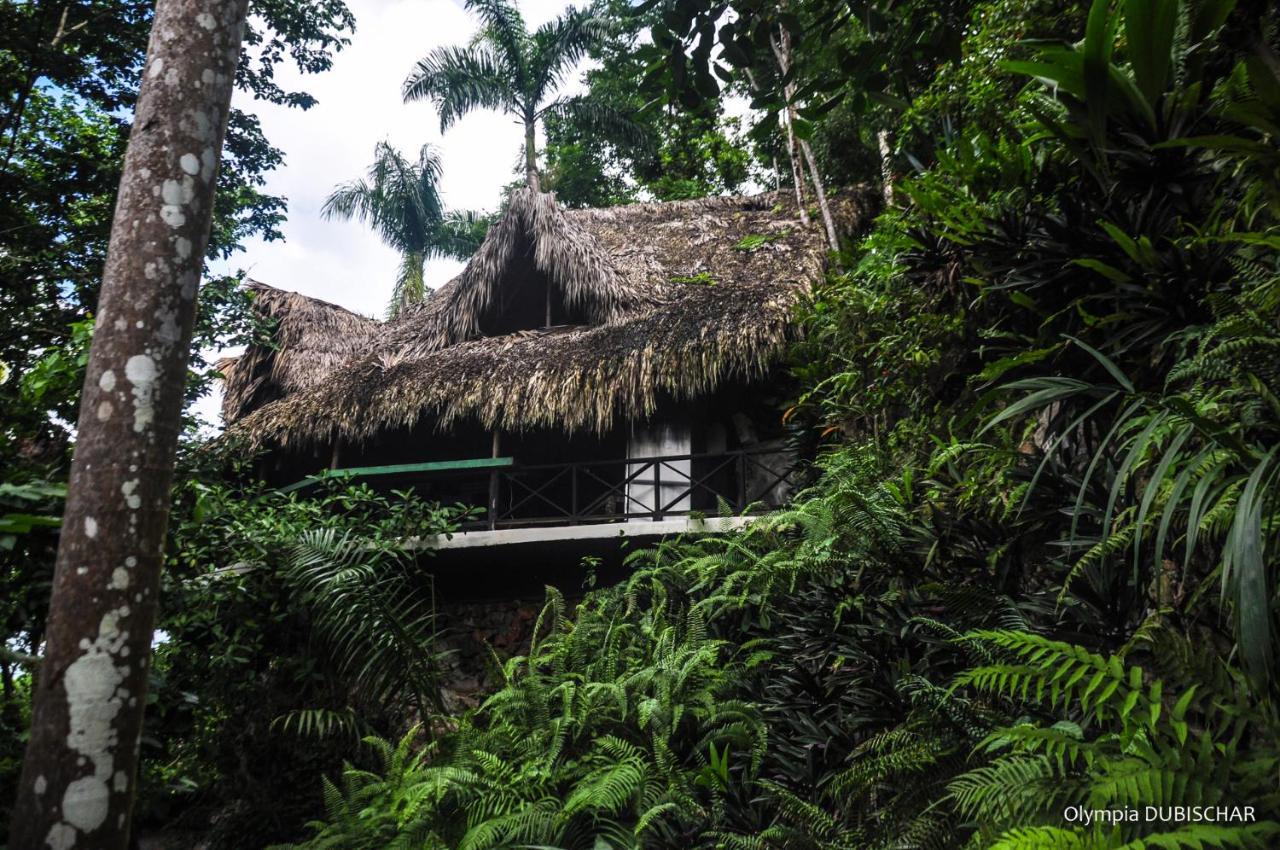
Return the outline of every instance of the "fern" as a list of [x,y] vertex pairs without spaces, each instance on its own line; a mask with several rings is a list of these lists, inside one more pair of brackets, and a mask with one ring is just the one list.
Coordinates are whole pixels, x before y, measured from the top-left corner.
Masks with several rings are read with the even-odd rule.
[[[1279,724],[1271,705],[1243,700],[1230,677],[1212,677],[1178,695],[1119,656],[1104,657],[1083,648],[1033,635],[1004,632],[975,632],[968,637],[989,642],[1021,663],[989,665],[959,675],[955,686],[1034,704],[1050,711],[1070,709],[1082,725],[1064,720],[1050,726],[1024,723],[999,729],[984,740],[979,750],[995,756],[989,764],[972,769],[952,782],[949,789],[957,807],[1001,847],[1258,847],[1263,836],[1280,834],[1280,823],[1190,824],[1169,833],[1160,822],[1122,821],[1103,834],[1088,829],[1053,827],[1069,804],[1092,810],[1145,810],[1146,806],[1249,805],[1262,817],[1278,810],[1280,795],[1273,780]],[[1259,737],[1245,745],[1239,731],[1246,722]],[[1227,691],[1207,692],[1200,685],[1225,685]],[[1025,825],[1039,822],[1045,826],[1029,830]]]

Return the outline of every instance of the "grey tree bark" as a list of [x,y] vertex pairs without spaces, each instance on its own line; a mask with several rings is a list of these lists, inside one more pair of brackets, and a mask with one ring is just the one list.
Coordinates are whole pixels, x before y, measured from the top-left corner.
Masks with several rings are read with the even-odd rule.
[[158,0],[114,217],[86,380],[81,398],[77,440],[59,546],[44,656],[35,684],[33,721],[12,822],[9,850],[125,850],[128,842],[149,661],[188,355],[217,174],[246,15],[247,0]]
[[[793,126],[796,116],[796,108],[794,100],[796,86],[792,83],[785,83],[784,90],[787,106],[788,147],[793,159],[793,173],[801,176],[800,158],[796,150],[797,145],[808,168],[829,246],[834,252],[839,250],[838,234],[831,214],[823,183],[812,148],[808,141],[795,135]],[[789,72],[792,64],[792,50],[790,33],[784,28],[780,28],[779,37],[769,40],[782,76]],[[801,214],[802,222],[807,224],[807,214]],[[801,192],[797,189],[798,199]]]
[[818,203],[829,245],[832,251],[839,251],[839,241],[837,232],[827,199],[822,179],[818,170],[816,159],[807,140],[800,139],[800,145],[810,172],[814,187],[815,196]]
[[880,159],[883,188],[883,195],[886,208],[891,207],[894,202],[894,178],[892,160],[892,149],[888,130],[880,130],[877,134],[877,140]]
[[804,190],[804,173],[794,131],[795,108],[789,103],[783,117],[787,138],[788,155],[791,167],[793,187],[796,200],[798,213],[801,223],[807,227],[810,223]]
[[[797,206],[798,217],[803,225],[807,227],[810,223],[804,191],[804,172],[796,142],[793,123],[796,117],[796,112],[788,94],[787,108],[779,117],[780,122],[786,133],[788,155],[792,176],[792,186]],[[759,91],[760,87],[754,75],[748,67],[746,74],[752,91]],[[780,183],[780,178],[775,157],[774,166],[775,182]],[[776,185],[775,190],[780,189]]]

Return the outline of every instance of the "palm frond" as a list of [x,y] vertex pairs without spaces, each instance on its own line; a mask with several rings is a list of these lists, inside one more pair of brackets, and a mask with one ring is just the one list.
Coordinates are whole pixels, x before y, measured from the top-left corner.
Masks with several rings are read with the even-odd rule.
[[439,47],[418,62],[404,84],[402,92],[405,102],[430,99],[439,111],[442,132],[446,130],[464,115],[476,109],[485,108],[514,113],[520,112],[510,84],[515,69],[489,44],[482,43],[466,47]]
[[385,702],[399,698],[412,700],[421,711],[442,709],[438,687],[439,655],[435,649],[434,600],[413,588],[397,570],[394,553],[371,547],[366,540],[328,528],[305,532],[294,547],[285,572],[314,618],[316,629],[328,645],[339,670],[352,677],[353,682],[371,700]]
[[646,133],[645,128],[626,114],[587,96],[557,99],[542,109],[539,115],[574,123],[603,138],[633,147],[641,147],[651,144],[652,140]]
[[528,95],[533,77],[530,73],[527,26],[518,6],[507,0],[466,0],[465,7],[479,17],[482,27],[476,42],[489,44],[502,59],[515,89]]
[[532,35],[531,68],[539,99],[552,92],[563,82],[564,78],[606,35],[605,18],[588,8],[570,8],[558,17],[542,25]]

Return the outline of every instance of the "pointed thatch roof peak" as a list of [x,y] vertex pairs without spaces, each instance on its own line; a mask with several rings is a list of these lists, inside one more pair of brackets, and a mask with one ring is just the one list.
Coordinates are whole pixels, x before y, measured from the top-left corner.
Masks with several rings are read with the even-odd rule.
[[549,280],[565,307],[584,314],[592,325],[606,323],[656,300],[652,291],[619,269],[591,233],[570,218],[552,195],[527,188],[515,189],[501,218],[492,226],[482,246],[470,260],[448,294],[448,307],[440,317],[440,348],[481,336],[481,317],[498,299],[504,283],[511,280],[532,261],[532,267]]

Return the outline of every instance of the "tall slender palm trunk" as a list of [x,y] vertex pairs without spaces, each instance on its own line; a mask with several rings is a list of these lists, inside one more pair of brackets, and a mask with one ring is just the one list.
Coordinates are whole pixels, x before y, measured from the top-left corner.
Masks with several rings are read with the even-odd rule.
[[532,115],[526,115],[524,120],[525,132],[525,141],[524,145],[526,185],[535,191],[540,191],[540,182],[537,164],[536,135],[536,117]]

